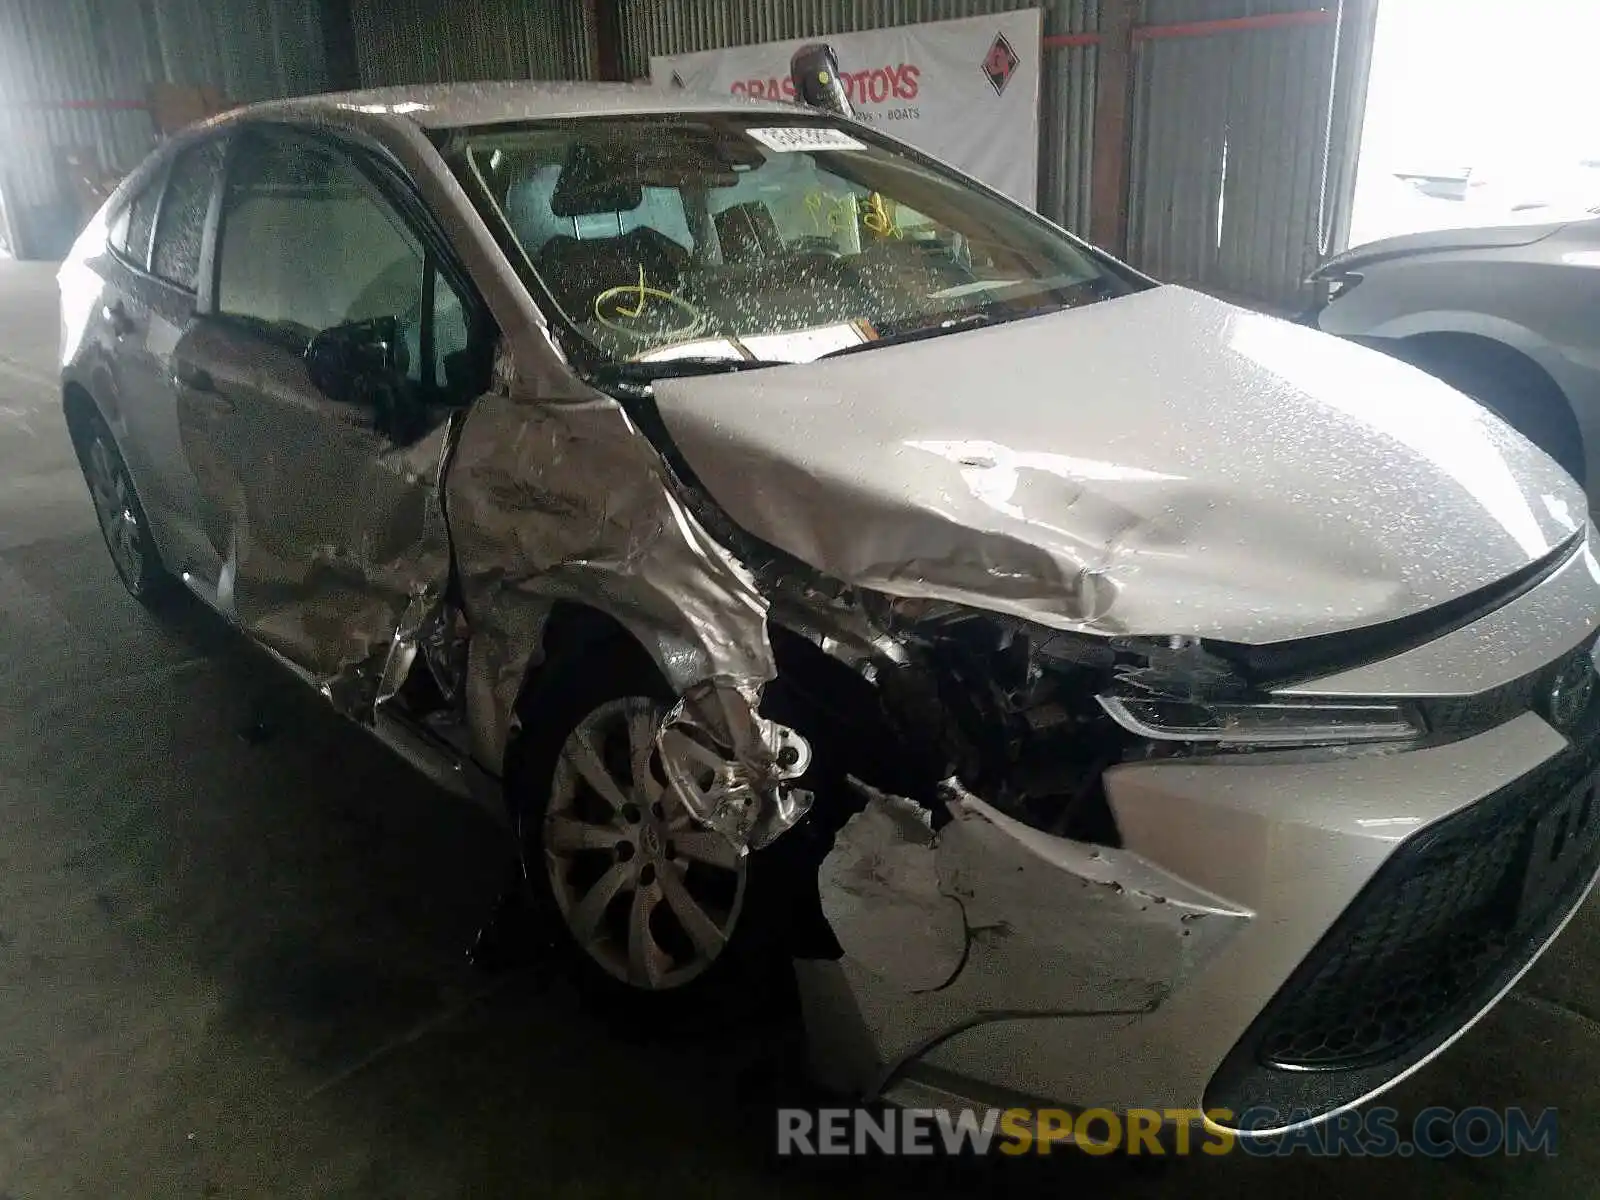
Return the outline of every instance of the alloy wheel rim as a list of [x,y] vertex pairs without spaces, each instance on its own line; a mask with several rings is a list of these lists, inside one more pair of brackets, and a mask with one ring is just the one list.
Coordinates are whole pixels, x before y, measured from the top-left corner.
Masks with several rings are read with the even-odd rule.
[[144,563],[139,519],[133,509],[132,490],[125,471],[103,437],[97,437],[91,445],[88,457],[88,475],[91,494],[99,524],[115,566],[130,589],[137,591],[141,585]]
[[585,716],[566,739],[556,765],[543,830],[544,858],[557,905],[575,941],[593,961],[615,979],[642,990],[663,991],[682,986],[702,974],[725,950],[743,906],[747,862],[721,836],[699,827],[666,787],[656,759],[655,734],[665,708],[644,696],[606,702]]

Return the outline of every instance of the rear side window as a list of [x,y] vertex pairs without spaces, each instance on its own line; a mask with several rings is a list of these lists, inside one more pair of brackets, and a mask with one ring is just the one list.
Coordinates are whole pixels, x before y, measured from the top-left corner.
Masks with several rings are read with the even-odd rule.
[[196,290],[206,218],[215,182],[221,168],[224,142],[213,139],[184,152],[174,163],[161,208],[152,258],[152,272],[158,276],[192,291]]
[[157,203],[159,199],[161,178],[160,173],[135,197],[130,206],[130,216],[126,226],[126,238],[122,244],[114,246],[132,262],[142,269],[147,267],[149,244],[155,220]]

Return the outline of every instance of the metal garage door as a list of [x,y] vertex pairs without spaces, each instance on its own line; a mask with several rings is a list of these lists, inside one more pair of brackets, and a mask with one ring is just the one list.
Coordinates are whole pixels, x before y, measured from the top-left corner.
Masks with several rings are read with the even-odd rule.
[[[1340,31],[1336,11],[1309,11],[1302,0],[1150,0],[1144,37],[1137,35],[1129,216],[1129,257],[1135,264],[1159,278],[1291,310],[1310,299],[1303,281],[1336,231],[1334,209],[1343,192],[1344,159],[1354,157],[1336,110],[1333,143],[1339,147],[1329,162],[1330,84]],[[1187,23],[1245,18],[1235,28],[1211,26],[1199,37],[1186,32]]]

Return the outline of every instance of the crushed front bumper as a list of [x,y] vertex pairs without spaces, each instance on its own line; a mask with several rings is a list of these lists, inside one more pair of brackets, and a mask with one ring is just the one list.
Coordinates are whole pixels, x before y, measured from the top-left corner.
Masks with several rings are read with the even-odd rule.
[[[1495,1002],[1554,936],[1591,886],[1600,863],[1600,803],[1592,794],[1600,737],[1593,727],[1569,740],[1536,714],[1526,713],[1486,732],[1451,744],[1386,755],[1312,761],[1271,754],[1122,765],[1107,773],[1105,786],[1128,852],[1116,870],[1144,872],[1137,884],[1108,880],[1147,907],[1209,905],[1205,923],[1226,929],[1176,958],[1109,954],[1085,977],[1086,957],[1061,954],[1130,928],[1142,938],[1171,929],[1138,908],[1106,910],[1112,924],[1073,929],[1092,912],[1062,899],[1084,884],[1076,875],[1034,892],[1044,908],[968,923],[961,961],[949,979],[855,956],[796,964],[817,1069],[823,1080],[846,1090],[918,1106],[960,1098],[983,1106],[1029,1100],[1078,1108],[1212,1111],[1217,1124],[1261,1133],[1332,1115],[1391,1085],[1449,1044]],[[1016,836],[1020,855],[1060,865],[1069,843],[991,823],[984,830]],[[1184,895],[1161,896],[1159,880],[1182,881]],[[901,958],[923,943],[895,941]]]

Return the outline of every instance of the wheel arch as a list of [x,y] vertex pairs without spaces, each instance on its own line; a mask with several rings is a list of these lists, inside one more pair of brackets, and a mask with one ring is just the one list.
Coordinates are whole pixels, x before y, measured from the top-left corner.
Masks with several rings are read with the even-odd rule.
[[498,754],[502,777],[509,778],[509,765],[514,761],[517,743],[527,730],[538,725],[562,691],[564,674],[603,647],[624,647],[638,656],[640,665],[661,669],[646,643],[616,615],[581,601],[562,599],[554,602],[541,622],[535,642],[529,648],[520,669],[520,677],[505,727],[506,733]]
[[526,662],[514,707],[517,715],[524,718],[533,715],[559,681],[559,674],[566,665],[583,657],[602,644],[626,644],[648,657],[648,649],[619,618],[597,607],[574,600],[558,600],[552,606],[542,625],[537,646]]
[[1530,418],[1560,431],[1558,436],[1571,439],[1576,453],[1563,465],[1574,472],[1580,485],[1586,484],[1590,438],[1586,438],[1582,419],[1566,390],[1545,366],[1522,347],[1480,332],[1444,329],[1415,333],[1394,342],[1394,355],[1422,368],[1443,362],[1459,363],[1477,368],[1494,379],[1517,386],[1516,412],[1503,412],[1499,415],[1537,442],[1541,440],[1524,427]]
[[1414,333],[1398,340],[1400,345],[1424,353],[1458,353],[1479,354],[1499,359],[1537,377],[1553,391],[1565,397],[1558,383],[1548,370],[1523,347],[1485,333],[1465,330],[1440,329]]
[[62,386],[62,410],[72,444],[81,466],[87,450],[86,436],[92,421],[98,420],[108,433],[112,442],[126,469],[129,482],[141,505],[145,507],[145,493],[141,484],[135,458],[129,458],[120,419],[97,399],[93,390],[80,380],[67,380]]
[[62,387],[62,409],[67,428],[75,448],[81,456],[83,448],[83,438],[90,420],[97,418],[110,428],[111,423],[87,387],[76,381],[67,381]]

